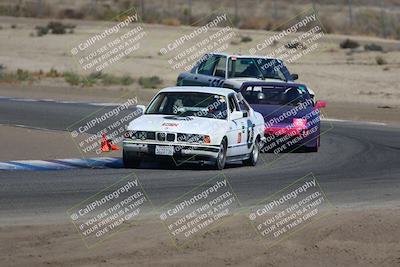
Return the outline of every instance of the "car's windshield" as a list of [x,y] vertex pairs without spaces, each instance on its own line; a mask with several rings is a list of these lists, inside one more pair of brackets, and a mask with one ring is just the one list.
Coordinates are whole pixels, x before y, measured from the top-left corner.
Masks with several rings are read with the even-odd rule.
[[228,64],[228,78],[251,77],[263,79],[269,78],[270,79],[277,79],[286,81],[291,79],[290,73],[281,61],[275,59],[255,58],[240,58],[230,57]]
[[227,108],[225,96],[215,94],[195,92],[165,92],[157,95],[157,96],[151,103],[146,111],[146,114],[159,114],[181,116],[191,116],[204,117],[218,119],[227,119]]
[[244,97],[250,105],[251,104],[278,105],[291,105],[293,106],[298,105],[301,103],[310,103],[312,102],[309,94],[306,88],[302,86],[284,87],[262,86],[253,86],[245,89],[242,93]]

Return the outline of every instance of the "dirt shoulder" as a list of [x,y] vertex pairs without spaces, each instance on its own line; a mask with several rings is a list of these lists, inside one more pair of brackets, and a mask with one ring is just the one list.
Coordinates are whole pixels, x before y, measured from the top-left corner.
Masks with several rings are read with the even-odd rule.
[[400,210],[387,208],[363,210],[336,210],[333,214],[318,221],[313,221],[304,228],[271,248],[267,249],[260,240],[244,215],[236,215],[228,219],[229,221],[209,232],[193,239],[190,243],[180,250],[175,247],[160,222],[157,218],[139,222],[92,249],[86,248],[72,224],[8,226],[0,226],[0,237],[2,241],[0,248],[0,260],[6,266],[25,266],[29,265],[42,266],[146,266],[219,266],[223,265],[238,266],[396,266],[400,264],[400,244],[398,240],[400,236]]
[[3,153],[0,154],[0,161],[17,160],[44,159],[50,159],[70,157],[77,157],[78,153],[72,140],[69,133],[60,131],[48,131],[32,129],[29,128],[15,127],[0,125],[2,136],[1,146]]
[[[83,156],[79,151],[69,132],[57,131],[41,130],[28,128],[0,125],[0,130],[2,134],[2,139],[0,143],[3,153],[0,153],[0,161],[21,160],[42,160],[64,158],[82,158]],[[97,155],[94,153],[91,155],[84,155],[87,157],[110,156],[121,156],[120,150],[108,153],[105,155]]]
[[134,96],[138,96],[138,100],[139,104],[147,104],[158,91],[157,89],[141,89],[133,87],[128,88],[116,87],[100,87],[92,88],[64,86],[18,84],[0,84],[0,96],[7,97],[41,99],[51,99],[59,101],[70,101],[93,102],[109,102],[120,101],[121,97],[130,95]]
[[382,105],[378,105],[361,103],[357,103],[329,102],[328,100],[327,106],[323,111],[327,118],[341,119],[346,120],[359,121],[378,122],[385,123],[393,125],[400,125],[400,120],[399,113],[400,109],[397,107],[393,107]]

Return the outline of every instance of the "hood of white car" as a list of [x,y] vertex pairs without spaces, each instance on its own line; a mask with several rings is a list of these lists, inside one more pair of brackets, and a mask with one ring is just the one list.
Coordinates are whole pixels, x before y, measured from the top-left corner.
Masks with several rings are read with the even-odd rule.
[[225,133],[227,129],[228,125],[228,121],[226,120],[207,118],[197,117],[191,116],[183,117],[171,115],[157,115],[159,114],[147,115],[145,114],[129,123],[128,130],[139,131],[151,131],[172,132],[194,134],[201,134],[208,135],[221,133]]

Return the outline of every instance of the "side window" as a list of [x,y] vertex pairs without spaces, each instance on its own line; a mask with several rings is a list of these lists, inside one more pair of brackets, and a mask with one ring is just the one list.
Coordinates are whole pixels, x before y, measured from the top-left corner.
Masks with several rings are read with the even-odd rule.
[[214,75],[213,76],[225,78],[226,68],[226,57],[224,56],[222,57],[220,57],[214,71]]
[[229,105],[229,109],[231,113],[234,111],[239,111],[239,106],[238,108],[236,100],[233,95],[231,95],[228,97]]
[[213,73],[214,67],[219,58],[220,57],[213,55],[215,56],[210,56],[210,57],[200,64],[197,72],[198,74],[209,75],[213,75]]

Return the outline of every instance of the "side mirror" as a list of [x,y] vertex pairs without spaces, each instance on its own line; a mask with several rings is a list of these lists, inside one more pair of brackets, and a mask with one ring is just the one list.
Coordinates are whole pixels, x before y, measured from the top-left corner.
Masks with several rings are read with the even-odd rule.
[[243,114],[243,112],[241,111],[233,111],[231,114],[230,118],[232,119],[230,120],[235,120],[240,119],[244,117]]
[[317,109],[325,108],[326,106],[326,102],[324,101],[317,101],[315,104],[314,108]]
[[136,109],[139,110],[141,110],[142,115],[145,111],[146,109],[146,106],[142,105],[136,105]]
[[291,74],[293,80],[298,80],[299,79],[299,75],[297,74]]

